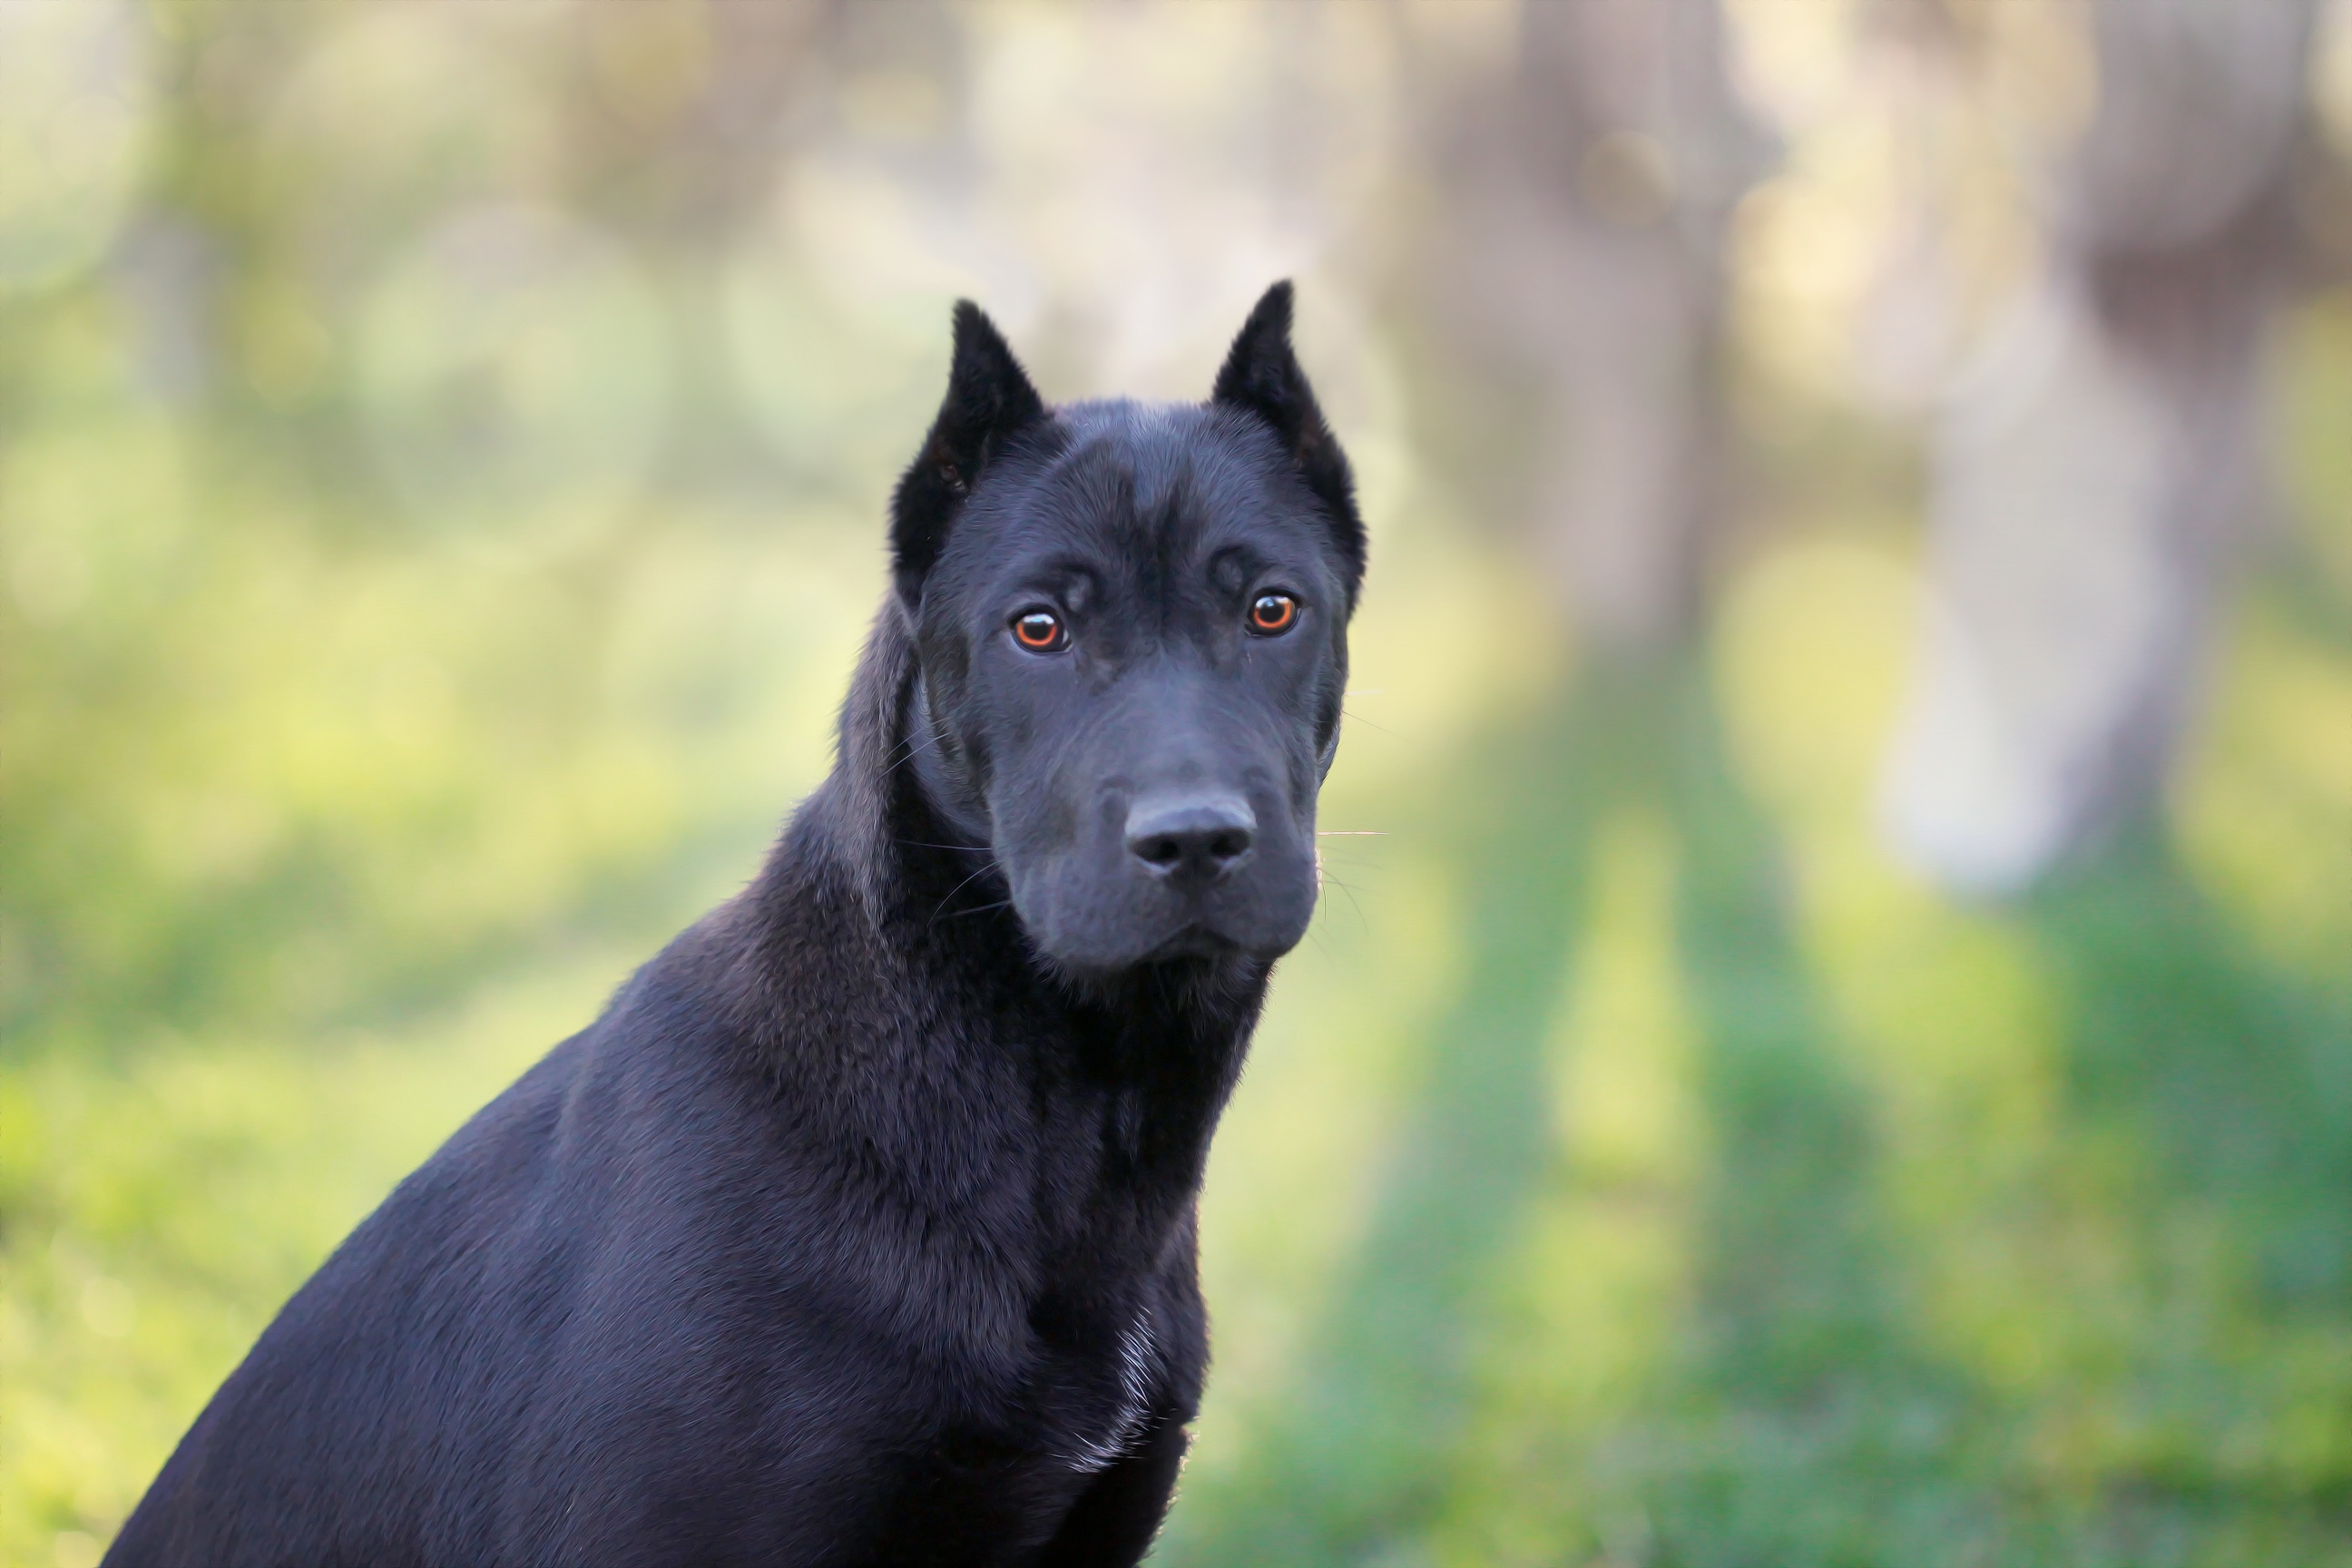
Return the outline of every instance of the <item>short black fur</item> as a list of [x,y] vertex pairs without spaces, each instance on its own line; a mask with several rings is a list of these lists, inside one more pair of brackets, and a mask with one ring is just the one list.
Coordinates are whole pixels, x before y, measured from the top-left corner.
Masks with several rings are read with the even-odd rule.
[[921,581],[938,557],[950,526],[978,475],[1005,442],[1045,417],[1045,405],[1009,346],[985,313],[968,300],[955,305],[950,386],[924,445],[900,479],[893,497],[891,538],[894,582],[909,606],[919,602]]
[[[1334,742],[1362,542],[1340,458],[1288,353],[1286,289],[1254,314],[1209,405],[1043,405],[986,317],[960,305],[949,396],[893,503],[895,578],[845,705],[836,768],[794,815],[756,880],[637,972],[595,1024],[556,1048],[404,1183],[295,1296],[198,1418],[109,1552],[109,1565],[419,1568],[548,1564],[1133,1564],[1149,1546],[1172,1491],[1208,1358],[1195,1259],[1195,1204],[1212,1131],[1235,1080],[1274,960],[1298,940],[1314,900],[1314,797]],[[1006,628],[1025,612],[1060,616],[1070,643],[1049,656],[1018,647]],[[1297,603],[1296,625],[1276,637],[1246,629],[1247,607],[1270,594]]]

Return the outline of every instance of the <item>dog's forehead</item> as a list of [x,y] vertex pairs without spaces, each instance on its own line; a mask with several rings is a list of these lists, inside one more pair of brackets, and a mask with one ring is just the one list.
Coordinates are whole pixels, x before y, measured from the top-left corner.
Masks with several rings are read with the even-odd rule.
[[1291,482],[1270,433],[1233,414],[1196,405],[1138,403],[1121,400],[1074,405],[1056,411],[1057,449],[1027,488],[1019,529],[1031,546],[1165,560],[1173,547],[1218,544],[1231,534],[1248,533],[1271,547],[1285,534],[1302,541],[1314,538],[1306,496]]
[[1057,414],[1070,441],[1055,467],[1061,484],[1092,499],[1108,500],[1110,491],[1139,518],[1149,518],[1183,508],[1213,507],[1218,500],[1241,500],[1264,482],[1237,441],[1202,408],[1192,405],[1121,401],[1076,405]]

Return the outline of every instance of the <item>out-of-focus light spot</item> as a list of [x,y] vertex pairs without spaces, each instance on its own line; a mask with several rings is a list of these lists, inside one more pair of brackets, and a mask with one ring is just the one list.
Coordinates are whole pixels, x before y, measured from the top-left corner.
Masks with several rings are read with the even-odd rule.
[[975,222],[972,206],[933,184],[898,177],[882,163],[838,152],[806,159],[780,184],[767,223],[744,254],[799,258],[810,268],[818,285],[845,308],[866,316],[900,315],[927,349],[936,342],[938,314],[924,315],[919,328],[903,312],[911,305],[928,312],[960,294],[983,300],[1000,325],[1017,335],[1031,321],[1036,293],[983,222]]
[[2098,107],[2100,92],[2098,56],[2088,22],[2088,6],[1987,5],[1978,7],[1987,29],[1983,49],[1989,100],[1998,119],[2023,148],[2047,153],[2073,145],[2089,126]]
[[382,7],[335,31],[302,61],[275,101],[264,124],[262,171],[299,215],[307,261],[319,280],[334,284],[366,276],[386,248],[461,201],[529,200],[550,184],[561,141],[543,85],[527,66],[535,56],[531,36],[513,36],[531,13],[515,6],[519,20],[492,24],[504,6],[426,5]]
[[119,1281],[101,1276],[88,1280],[80,1293],[80,1308],[83,1321],[92,1332],[102,1338],[120,1339],[129,1334],[133,1320],[134,1303],[130,1291]]
[[1200,361],[1214,353],[1268,281],[1307,270],[1378,182],[1393,128],[1393,38],[1372,7],[1191,5],[1153,0],[1128,6],[1040,10],[1013,26],[1006,12],[978,31],[972,81],[973,142],[985,169],[982,197],[1090,348],[1086,380],[1147,396],[1199,396]]
[[1510,58],[1518,36],[1520,0],[1404,0],[1396,12],[1417,55],[1439,58],[1457,68],[1496,69]]
[[2280,352],[2273,356],[2269,395],[2281,413],[2276,440],[2283,497],[2316,567],[2333,592],[2352,602],[2352,440],[2347,440],[2347,410],[2352,409],[2352,289],[2343,288],[2289,314]]
[[300,402],[320,388],[333,355],[333,342],[325,326],[289,285],[269,289],[256,301],[248,318],[244,356],[247,376],[256,392],[273,405],[287,406]]
[[2198,878],[2265,950],[2318,978],[2339,977],[2352,945],[2352,662],[2267,606],[2241,610],[2213,681],[2214,697],[2172,794],[2180,852]]
[[30,623],[49,628],[79,622],[89,631],[137,623],[173,590],[188,502],[187,443],[169,417],[158,414],[134,420],[26,422],[0,452],[0,573],[5,590]]
[[370,431],[389,473],[417,515],[440,526],[500,533],[572,531],[605,519],[633,498],[656,447],[668,402],[672,358],[657,299],[616,247],[576,221],[541,208],[500,206],[466,211],[439,224],[375,289],[363,310],[359,336],[358,390]]
[[625,121],[639,126],[655,127],[673,118],[704,89],[709,79],[712,62],[709,16],[701,0],[633,0],[633,4],[588,5],[582,14],[593,83],[599,98]]
[[1744,572],[1730,588],[1716,626],[1713,665],[1723,702],[1727,735],[1743,777],[1763,801],[1798,826],[1853,825],[1864,820],[1873,778],[1900,702],[1911,657],[1919,595],[1916,578],[1904,564],[1874,549],[1849,542],[1798,543],[1769,553]]
[[1844,92],[1847,66],[1849,6],[1838,0],[1727,0],[1725,10],[1733,48],[1730,63],[1734,78],[1743,96],[1764,110],[1780,125],[1808,129],[1835,114]]
[[1612,816],[1596,836],[1591,931],[1577,984],[1570,988],[1557,1041],[1556,1116],[1570,1161],[1582,1179],[1598,1190],[1679,1196],[1696,1177],[1707,1155],[1702,1115],[1692,1096],[1693,1026],[1685,1001],[1689,989],[1675,952],[1675,855],[1665,826],[1654,812],[1633,809]]
[[1624,227],[1649,227],[1671,211],[1675,193],[1675,175],[1671,154],[1655,138],[1638,132],[1621,130],[1598,138],[1587,150],[1578,164],[1577,190],[1591,210],[1605,221]]
[[102,254],[125,217],[142,164],[152,96],[146,33],[139,13],[120,0],[11,0],[0,7],[0,290],[42,287],[79,273]]
[[1819,393],[1844,395],[1853,375],[1852,309],[1868,285],[1880,247],[1879,214],[1870,199],[1874,184],[1871,146],[1858,137],[1827,150],[1830,155],[1799,159],[1787,173],[1749,191],[1735,211],[1733,249],[1738,258],[1736,306],[1745,335],[1771,369],[1794,384]]
[[916,69],[887,69],[865,72],[848,79],[839,89],[838,100],[843,121],[851,132],[878,141],[909,142],[929,141],[946,125],[946,99],[935,77]]
[[87,600],[91,574],[89,561],[68,540],[35,536],[12,545],[7,562],[10,590],[16,605],[27,620],[37,625],[54,625],[68,619]]
[[2335,0],[2323,12],[2313,57],[2314,98],[2324,133],[2341,155],[2352,159],[2352,0]]
[[910,194],[870,171],[820,162],[802,170],[782,194],[771,221],[741,247],[729,267],[722,304],[731,357],[749,409],[773,449],[796,468],[872,496],[912,454],[946,385],[950,302],[959,293],[978,297],[1007,331],[1020,333],[1018,300],[945,264],[939,236],[924,232]]

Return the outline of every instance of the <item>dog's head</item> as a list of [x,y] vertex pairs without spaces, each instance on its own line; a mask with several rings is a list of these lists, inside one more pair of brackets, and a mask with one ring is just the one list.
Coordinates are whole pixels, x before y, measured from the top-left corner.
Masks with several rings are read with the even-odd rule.
[[1034,949],[1067,974],[1101,978],[1164,958],[1243,954],[1271,961],[1301,939],[1316,900],[1315,801],[1337,745],[1347,665],[1346,631],[1363,570],[1365,542],[1346,458],[1326,426],[1290,344],[1291,291],[1286,282],[1269,289],[1243,328],[1205,405],[1093,402],[1048,410],[990,321],[969,302],[957,306],[950,384],[932,430],[893,497],[895,587],[914,625],[919,673],[906,737],[925,796],[946,827],[992,858]]

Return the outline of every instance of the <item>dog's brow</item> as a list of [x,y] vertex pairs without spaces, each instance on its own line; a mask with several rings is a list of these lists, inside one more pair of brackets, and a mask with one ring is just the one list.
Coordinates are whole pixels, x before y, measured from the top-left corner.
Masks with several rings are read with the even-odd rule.
[[1234,542],[1216,547],[1210,552],[1208,567],[1212,580],[1221,588],[1228,592],[1239,592],[1247,580],[1265,571],[1275,563],[1269,557],[1249,542]]
[[1014,590],[1067,594],[1097,590],[1105,575],[1100,564],[1089,559],[1073,554],[1057,554],[1024,565],[1013,584]]

